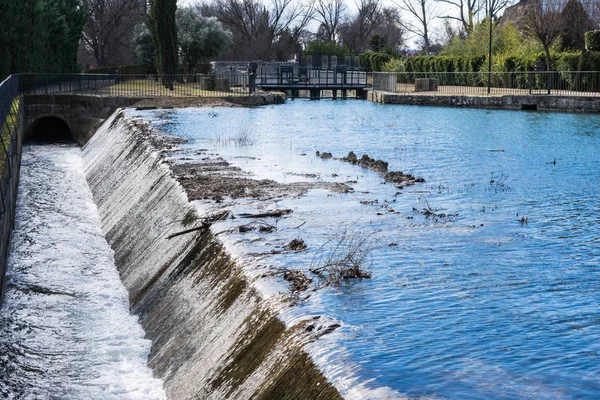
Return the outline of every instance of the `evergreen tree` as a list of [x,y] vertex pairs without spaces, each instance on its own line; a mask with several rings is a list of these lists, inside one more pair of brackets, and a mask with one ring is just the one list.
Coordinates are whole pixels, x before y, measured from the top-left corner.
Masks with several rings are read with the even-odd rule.
[[585,49],[584,36],[586,31],[594,29],[594,24],[582,4],[577,0],[569,0],[562,12],[562,17],[563,29],[561,35],[561,42],[564,48],[571,50],[581,51]]
[[0,80],[12,73],[26,72],[45,73],[60,73],[77,71],[76,54],[83,26],[85,22],[85,14],[80,0],[23,0],[19,2],[0,1]]
[[167,87],[173,90],[173,78],[168,75],[178,74],[178,56],[177,33],[176,20],[177,0],[151,0],[150,5],[149,27],[153,37],[153,41],[156,52],[157,70],[163,77],[163,84]]

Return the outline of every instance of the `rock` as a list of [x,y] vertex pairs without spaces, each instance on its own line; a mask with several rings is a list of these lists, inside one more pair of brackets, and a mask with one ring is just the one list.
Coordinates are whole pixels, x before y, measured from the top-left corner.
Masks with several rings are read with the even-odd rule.
[[391,171],[384,176],[384,180],[387,182],[393,183],[396,187],[400,188],[417,183],[422,183],[426,181],[422,178],[417,178],[410,174],[405,174],[399,171]]
[[356,155],[354,152],[350,151],[346,157],[342,158],[342,161],[349,162],[353,164],[356,164],[358,160]]
[[359,165],[364,168],[371,169],[377,172],[387,172],[388,167],[388,163],[382,160],[376,160],[370,157],[366,154],[364,154],[358,162],[358,166]]

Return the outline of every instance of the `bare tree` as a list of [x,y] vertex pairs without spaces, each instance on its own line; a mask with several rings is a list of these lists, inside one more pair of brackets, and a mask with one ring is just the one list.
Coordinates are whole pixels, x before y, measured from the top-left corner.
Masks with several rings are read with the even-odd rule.
[[563,27],[562,18],[560,10],[560,6],[538,0],[530,0],[524,14],[525,26],[525,32],[531,36],[539,40],[543,47],[546,57],[546,67],[548,72],[552,70],[551,64],[550,47],[556,38],[561,34]]
[[362,52],[367,49],[369,40],[376,30],[381,20],[381,8],[379,0],[357,0],[356,5],[358,9],[358,13],[351,19],[345,23],[340,28],[340,33],[341,41],[351,50],[356,53]]
[[144,20],[146,13],[147,5],[145,0],[84,0],[83,4],[87,14],[87,21],[84,27],[82,40],[85,47],[94,57],[99,66],[117,65],[131,63],[135,58],[135,48],[133,40],[135,26]]
[[396,3],[400,9],[408,13],[411,18],[402,22],[402,26],[409,32],[421,39],[423,44],[423,49],[427,54],[431,43],[430,38],[430,31],[429,27],[432,20],[438,17],[439,15],[436,9],[434,0],[398,0]]
[[[561,34],[563,27],[562,17],[560,10],[560,6],[538,0],[531,0],[524,12],[525,32],[529,35],[539,40],[543,47],[546,57],[546,68],[548,72],[552,71],[550,51],[550,47],[556,38]],[[551,80],[549,75],[547,80],[548,94],[551,92]]]
[[515,0],[487,0],[486,5],[485,14],[487,18],[491,15],[492,19],[495,19],[499,17],[500,12],[510,5]]
[[439,17],[448,20],[455,20],[460,22],[464,31],[468,34],[472,32],[474,25],[476,15],[482,10],[484,6],[480,0],[436,0],[437,2],[444,3],[451,5],[458,13],[454,15],[443,15]]
[[271,0],[268,7],[258,0],[218,0],[210,6],[203,8],[203,14],[210,16],[216,16],[223,25],[234,34],[234,53],[239,58],[249,58],[268,59],[273,57],[273,43],[277,41],[289,42],[290,38],[297,42],[303,33],[304,29],[313,18],[313,9],[311,5],[306,5],[290,0]]
[[320,23],[319,31],[321,38],[325,39],[325,41],[336,42],[337,38],[338,30],[347,9],[346,4],[344,0],[316,0],[314,6],[314,19]]

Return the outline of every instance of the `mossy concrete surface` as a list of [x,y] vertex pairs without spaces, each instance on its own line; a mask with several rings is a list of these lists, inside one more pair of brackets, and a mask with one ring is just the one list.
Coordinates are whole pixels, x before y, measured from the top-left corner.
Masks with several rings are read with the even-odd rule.
[[168,238],[172,234],[193,228],[196,224],[190,217],[202,218],[191,205],[184,190],[173,177],[169,166],[148,138],[153,133],[146,127],[119,114],[107,121],[82,149],[88,182],[98,208],[107,240],[115,252],[115,259],[122,281],[129,292],[132,312],[138,315],[147,336],[153,341],[149,363],[156,376],[163,380],[168,397],[172,399],[340,399],[339,393],[320,371],[302,348],[311,338],[303,326],[287,327],[277,316],[277,312],[250,283],[241,266],[231,257],[218,239],[207,228]]

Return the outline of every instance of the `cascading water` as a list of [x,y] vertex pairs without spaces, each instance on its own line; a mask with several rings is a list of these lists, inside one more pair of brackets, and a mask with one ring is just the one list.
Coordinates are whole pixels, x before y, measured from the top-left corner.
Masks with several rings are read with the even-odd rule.
[[173,177],[165,159],[151,143],[157,137],[148,132],[148,126],[125,117],[121,111],[107,120],[82,150],[87,180],[97,205],[104,233],[115,254],[115,261],[122,280],[129,293],[132,311],[138,315],[152,346],[148,364],[162,380],[168,397],[174,399],[340,399],[339,394],[325,378],[301,346],[315,337],[306,327],[310,322],[298,320],[294,326],[287,325],[277,318],[277,298],[265,298],[244,272],[243,266],[230,257],[219,240],[208,230],[193,230],[201,216],[188,201],[185,191]]
[[74,144],[31,145],[24,146],[15,228],[10,256],[7,288],[4,307],[0,312],[0,397],[11,399],[165,399],[161,380],[153,378],[147,363],[151,342],[146,339],[136,317],[130,314],[127,293],[120,280],[114,262],[114,256],[101,231],[98,213],[85,179],[80,148]]

